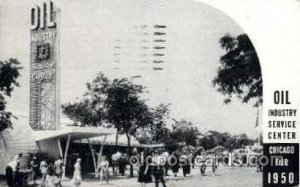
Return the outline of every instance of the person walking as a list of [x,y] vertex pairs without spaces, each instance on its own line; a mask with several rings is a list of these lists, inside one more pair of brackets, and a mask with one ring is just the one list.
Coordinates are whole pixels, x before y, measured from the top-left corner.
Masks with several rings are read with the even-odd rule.
[[216,155],[214,155],[212,161],[212,171],[215,175],[218,165],[217,167],[217,160]]
[[44,187],[45,185],[46,179],[48,172],[48,165],[46,161],[44,160],[40,162],[40,168],[39,168],[42,175],[42,179],[41,186]]
[[104,180],[104,176],[106,179],[106,183],[109,184],[109,163],[106,156],[102,156],[100,163],[101,164],[97,167],[100,169],[100,180],[102,184]]
[[189,162],[188,160],[188,156],[186,152],[184,152],[180,157],[180,161],[183,172],[183,176],[186,177],[189,171],[189,166],[190,166],[188,162]]
[[12,162],[11,162],[7,165],[6,170],[6,182],[8,187],[13,187],[14,185],[14,169],[12,168],[16,168],[16,165]]
[[20,169],[20,162],[18,162],[16,166],[14,183],[14,187],[22,187],[23,185],[23,176],[20,171],[21,167]]
[[112,155],[111,157],[112,163],[113,175],[116,176],[117,174],[117,170],[118,162],[120,158],[121,154],[118,150],[117,152]]
[[143,154],[142,154],[140,162],[139,170],[138,175],[138,182],[142,184],[141,185],[142,187],[146,187],[146,184],[151,183],[152,183],[152,172],[151,161],[152,163],[151,157],[149,160],[147,159],[149,155],[145,156],[145,158]]
[[191,173],[192,162],[192,158],[193,156],[192,151],[188,154],[187,155],[187,174],[190,175]]
[[201,176],[204,176],[206,171],[206,160],[204,155],[200,154],[201,155],[197,155],[195,159],[195,161],[197,161],[196,165],[199,165],[200,172]]
[[160,154],[162,153],[158,150],[156,150],[154,154],[153,160],[154,170],[153,168],[153,173],[155,180],[155,187],[158,187],[160,182],[162,183],[163,187],[167,187],[166,186],[164,178],[164,165],[166,161],[165,157]]
[[257,170],[255,171],[259,172],[262,172],[263,170],[263,168],[261,160],[262,156],[260,155],[261,156],[257,156],[256,160],[257,164],[256,166]]
[[126,154],[123,152],[122,151],[119,161],[119,170],[121,175],[123,176],[125,175],[125,171],[128,160],[127,162],[128,159],[127,156],[127,154]]
[[33,182],[33,185],[36,185],[37,176],[39,167],[38,166],[36,159],[36,158],[37,157],[33,156],[31,161],[30,162],[30,166],[31,172],[28,179],[29,183]]
[[81,170],[81,164],[80,166],[81,162],[81,158],[77,158],[76,162],[74,166],[74,170],[73,179],[72,179],[75,185],[75,187],[80,187],[82,181]]
[[191,175],[191,170],[193,167],[193,160],[194,162],[193,158],[194,156],[193,155],[193,151],[191,150],[188,155],[188,174]]
[[169,176],[168,172],[170,167],[169,164],[168,160],[170,156],[168,151],[166,150],[165,149],[161,155],[161,156],[165,157],[165,161],[166,159],[164,166],[165,176]]
[[14,174],[17,168],[17,166],[22,156],[22,154],[17,154],[19,155],[16,155],[12,161],[8,163],[5,172],[6,170],[6,182],[8,186],[9,187],[14,187],[15,179]]
[[171,169],[174,175],[174,177],[177,177],[177,174],[179,170],[179,156],[177,152],[175,151],[173,151],[170,156],[169,158],[169,162],[171,166]]
[[63,186],[61,184],[61,182],[63,174],[63,169],[64,163],[62,159],[62,157],[58,157],[58,158],[54,163],[54,170],[55,174],[58,178],[59,179],[58,186],[59,187]]

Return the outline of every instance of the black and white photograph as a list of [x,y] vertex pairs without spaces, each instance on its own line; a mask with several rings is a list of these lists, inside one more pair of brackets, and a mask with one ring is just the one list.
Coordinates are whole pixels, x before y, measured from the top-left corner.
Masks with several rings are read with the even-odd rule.
[[[264,151],[263,123],[264,107],[263,88],[264,84],[260,58],[253,40],[238,22],[222,11],[208,4],[190,0],[33,0],[25,1],[9,0],[0,0],[0,187],[109,187],[184,187],[263,186],[264,166],[270,164],[265,162]],[[296,134],[285,134],[277,133],[272,139],[291,138]],[[275,92],[275,102],[285,95],[288,103],[288,92]],[[288,108],[283,113],[296,116],[296,111]],[[278,158],[275,162],[281,166],[288,162]],[[300,178],[288,175],[291,184]],[[269,116],[281,115],[270,109]],[[295,151],[293,147],[283,147],[285,151]],[[273,148],[273,153],[279,153],[279,149]],[[275,127],[277,122],[269,123]],[[276,180],[275,175],[269,176]]]

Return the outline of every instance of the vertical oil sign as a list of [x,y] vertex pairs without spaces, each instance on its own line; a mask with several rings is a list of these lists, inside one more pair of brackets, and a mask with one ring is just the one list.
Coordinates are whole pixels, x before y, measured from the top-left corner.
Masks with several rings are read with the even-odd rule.
[[52,1],[48,1],[44,2],[40,1],[38,5],[33,6],[30,11],[30,53],[30,126],[35,130],[47,130],[56,129],[59,123],[58,84],[57,86],[58,80],[58,35],[57,30],[58,12]]

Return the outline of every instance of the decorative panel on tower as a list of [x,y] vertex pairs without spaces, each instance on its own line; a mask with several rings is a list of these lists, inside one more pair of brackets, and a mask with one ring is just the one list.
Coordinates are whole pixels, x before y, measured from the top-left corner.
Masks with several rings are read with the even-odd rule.
[[59,100],[58,77],[58,40],[57,23],[59,12],[54,6],[53,2],[47,1],[34,6],[31,10],[30,47],[30,126],[35,130],[47,130],[56,129],[59,124]]

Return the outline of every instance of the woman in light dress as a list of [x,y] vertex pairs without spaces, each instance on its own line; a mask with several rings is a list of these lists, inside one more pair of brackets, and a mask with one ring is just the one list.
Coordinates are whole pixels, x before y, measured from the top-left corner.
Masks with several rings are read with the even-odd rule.
[[42,175],[42,182],[41,186],[44,187],[46,182],[46,178],[48,173],[48,165],[46,161],[44,159],[42,162],[41,160],[40,167],[40,171]]
[[100,170],[100,179],[101,183],[103,182],[104,178],[105,175],[107,185],[109,182],[109,163],[106,156],[102,156],[101,160],[98,167]]
[[76,161],[75,165],[74,166],[74,170],[73,181],[76,187],[80,187],[82,180],[81,171],[81,167],[80,162],[81,164],[81,160],[79,157]]

